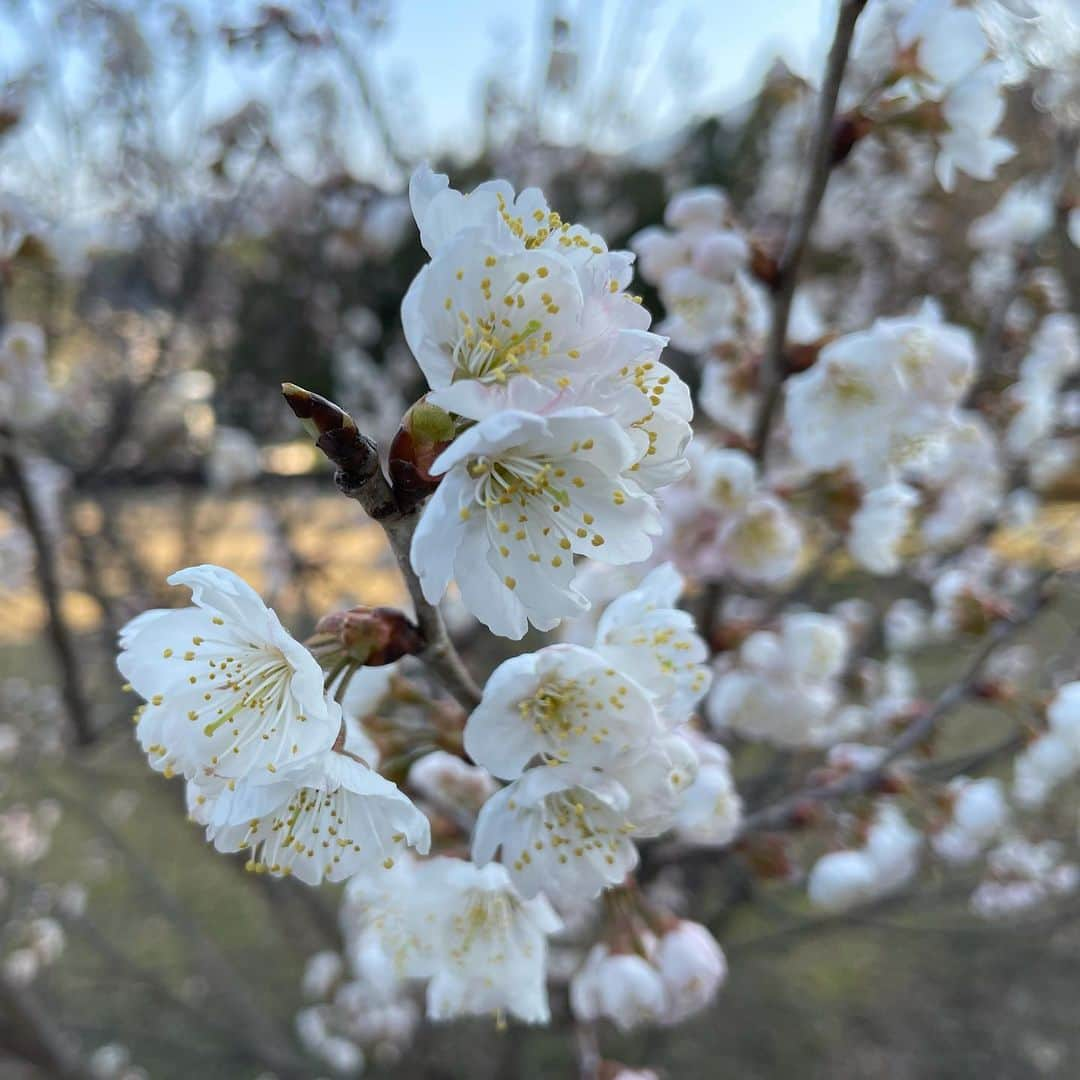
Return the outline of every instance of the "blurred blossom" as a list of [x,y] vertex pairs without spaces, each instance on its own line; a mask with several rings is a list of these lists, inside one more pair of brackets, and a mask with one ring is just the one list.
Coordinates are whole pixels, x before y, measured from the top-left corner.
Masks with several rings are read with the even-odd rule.
[[250,433],[242,429],[218,425],[214,433],[213,442],[207,461],[207,473],[210,486],[214,491],[228,491],[256,479],[262,471],[258,445]]

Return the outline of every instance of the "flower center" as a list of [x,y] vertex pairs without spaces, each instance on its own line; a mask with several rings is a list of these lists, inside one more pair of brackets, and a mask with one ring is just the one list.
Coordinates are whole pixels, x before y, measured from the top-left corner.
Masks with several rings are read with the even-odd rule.
[[505,382],[511,375],[530,372],[525,361],[538,352],[543,352],[548,347],[539,334],[543,324],[537,319],[529,320],[522,329],[511,334],[504,340],[499,334],[495,315],[485,318],[465,323],[460,337],[450,350],[455,370],[453,379],[477,379],[488,382]]
[[[589,733],[587,719],[592,711],[584,688],[574,681],[553,681],[543,685],[534,696],[518,703],[518,711],[523,721],[531,726],[535,732],[556,744],[565,742],[572,738],[580,738]],[[556,759],[565,760],[568,751],[563,747],[555,747],[553,755]],[[600,728],[593,737],[600,741],[610,732],[605,728]]]
[[829,380],[834,400],[843,407],[855,408],[875,404],[876,394],[866,380],[854,373],[835,365],[829,368]]
[[480,504],[488,508],[499,505],[506,505],[517,499],[523,506],[529,498],[546,497],[569,504],[569,497],[567,492],[552,485],[555,468],[551,462],[543,458],[529,458],[512,454],[496,458],[481,456],[471,460],[468,466],[468,473],[476,482],[474,499]]

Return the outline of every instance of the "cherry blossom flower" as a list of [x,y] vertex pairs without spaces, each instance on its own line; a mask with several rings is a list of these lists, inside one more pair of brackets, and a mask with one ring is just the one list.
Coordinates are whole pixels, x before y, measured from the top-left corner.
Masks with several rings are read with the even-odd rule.
[[911,525],[912,512],[919,502],[918,493],[908,485],[901,483],[891,483],[865,494],[851,522],[847,546],[852,557],[864,568],[875,574],[894,574],[901,566],[900,546]]
[[554,398],[600,374],[635,364],[663,346],[663,340],[646,332],[650,316],[623,291],[630,280],[631,254],[609,252],[602,239],[579,226],[563,223],[534,188],[517,195],[504,181],[493,181],[466,195],[449,188],[447,178],[421,168],[411,180],[410,194],[422,241],[434,258],[418,275],[403,302],[402,319],[407,340],[433,391],[428,400],[454,413],[478,420],[505,406],[507,387],[518,376],[527,377]]
[[932,845],[936,854],[950,862],[965,863],[973,861],[1003,830],[1009,821],[1010,811],[1001,782],[995,778],[972,779],[967,777],[956,777],[949,785],[949,793],[953,798],[951,819],[945,828],[932,837]]
[[697,703],[708,690],[711,676],[704,664],[708,654],[707,647],[697,632],[691,615],[676,606],[683,589],[683,579],[669,562],[652,570],[637,587],[612,601],[606,608],[599,622],[594,650],[616,669],[633,674],[635,681],[651,692],[668,725],[673,726],[686,720]]
[[136,733],[155,770],[181,773],[187,777],[249,778],[254,783],[272,783],[282,770],[320,754],[332,745],[341,727],[340,708],[323,693],[323,671],[313,656],[287,633],[276,616],[241,578],[224,568],[203,565],[176,572],[167,581],[191,588],[194,607],[175,610],[157,609],[138,616],[121,631],[118,668],[146,704],[141,708]]
[[620,883],[637,862],[638,853],[631,837],[636,828],[629,817],[630,795],[618,781],[593,772],[562,765],[532,769],[491,798],[482,809],[473,832],[472,855],[478,865],[486,865],[501,847],[504,865],[522,896],[531,897],[543,892],[561,899],[592,899],[606,887]]
[[562,619],[587,609],[588,601],[573,587],[575,553],[618,565],[646,559],[661,525],[656,504],[631,478],[630,471],[638,456],[633,443],[616,421],[590,408],[572,407],[540,415],[514,408],[492,415],[461,434],[435,462],[433,471],[444,478],[425,508],[412,543],[411,560],[429,602],[437,602],[454,576],[466,606],[497,635],[520,639],[530,622],[539,629],[552,629]]
[[673,825],[676,835],[688,842],[703,846],[722,846],[731,842],[737,834],[742,819],[743,805],[732,777],[730,755],[722,746],[700,735],[690,737],[699,760],[696,777],[683,793],[676,811]]
[[355,913],[362,926],[371,928],[401,977],[427,979],[427,1013],[438,1021],[465,1015],[508,1013],[527,1023],[546,1023],[549,1017],[546,984],[547,937],[561,928],[561,922],[545,898],[522,899],[512,884],[506,868],[494,863],[480,868],[463,860],[440,857],[421,862],[405,861],[383,881],[358,881],[351,889]]
[[325,880],[341,881],[359,873],[391,868],[407,845],[425,855],[430,843],[429,821],[394,784],[348,754],[330,750],[312,762],[289,771],[277,784],[258,784],[242,781],[229,785],[213,796],[205,813],[208,837],[220,851],[248,851],[248,868],[278,875],[292,875],[313,886]]
[[644,957],[634,953],[613,952],[601,942],[592,948],[582,969],[575,975],[571,985],[571,1006],[575,1016],[580,1020],[611,1019],[621,1031],[628,1031],[642,1024],[661,1021],[667,1009],[667,995],[660,972]]
[[626,752],[644,748],[662,729],[650,695],[598,653],[574,645],[560,644],[506,660],[489,678],[480,704],[469,717],[464,734],[465,747],[471,758],[502,779],[516,779],[535,756],[549,764],[572,762],[578,767],[604,766]]
[[916,872],[922,840],[920,833],[909,824],[897,807],[887,802],[880,802],[863,848],[853,851],[840,851],[827,854],[817,861],[811,871],[808,886],[808,894],[812,903],[829,910],[845,910],[857,904],[894,892],[908,882]]

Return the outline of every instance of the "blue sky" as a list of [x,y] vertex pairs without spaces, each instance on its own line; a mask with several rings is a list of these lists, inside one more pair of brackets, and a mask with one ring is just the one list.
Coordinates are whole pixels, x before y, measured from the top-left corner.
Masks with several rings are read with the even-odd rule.
[[452,143],[474,129],[478,96],[483,74],[491,68],[498,40],[516,39],[526,72],[506,72],[507,77],[529,76],[537,55],[544,10],[587,12],[601,39],[608,39],[620,13],[635,12],[645,18],[643,67],[654,63],[677,25],[688,35],[703,66],[702,80],[695,80],[695,108],[703,113],[727,107],[744,98],[772,56],[782,55],[795,70],[812,73],[824,54],[826,24],[835,6],[832,0],[657,0],[566,0],[562,3],[528,0],[516,4],[487,0],[398,0],[392,10],[391,31],[379,52],[379,68],[387,79],[404,72],[412,82],[431,138]]
[[[389,24],[372,46],[361,44],[379,97],[388,103],[392,128],[407,158],[417,160],[447,152],[466,160],[480,142],[482,87],[495,70],[520,102],[535,101],[553,14],[569,17],[583,61],[577,92],[544,108],[544,139],[586,142],[595,149],[613,151],[666,134],[696,118],[730,108],[749,96],[767,65],[779,55],[794,69],[815,79],[822,65],[837,0],[518,0],[389,0]],[[29,116],[23,130],[7,142],[0,181],[74,219],[95,221],[109,205],[111,188],[99,186],[64,129],[65,110],[53,108],[51,117]],[[170,111],[166,123],[181,150],[187,144],[183,120],[203,109],[210,120],[224,118],[253,92],[272,104],[288,59],[259,68],[218,48],[198,82],[177,84],[185,99]],[[50,88],[44,101],[78,100],[94,71],[71,50],[59,59],[49,46],[49,11],[55,10],[55,0],[23,0],[0,16],[0,76],[18,74],[33,55],[51,60],[50,81],[63,85],[61,94]],[[356,174],[397,187],[404,181],[402,171],[392,166],[371,129],[344,118],[341,143]],[[222,7],[241,25],[253,18],[258,0],[193,0],[193,14],[209,28]],[[111,0],[139,16],[153,48],[154,23],[169,12],[155,0]],[[630,121],[619,127],[604,91],[618,82]],[[340,71],[335,74],[347,96],[356,90]],[[43,186],[38,164],[43,162],[54,184]],[[291,140],[288,128],[278,132],[286,149]],[[303,174],[304,160],[290,162]],[[354,33],[342,19],[341,33]]]

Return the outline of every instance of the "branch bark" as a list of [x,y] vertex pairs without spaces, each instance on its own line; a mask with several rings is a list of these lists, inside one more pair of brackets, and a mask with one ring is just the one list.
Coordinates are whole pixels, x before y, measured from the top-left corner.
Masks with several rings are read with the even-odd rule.
[[739,840],[753,833],[783,830],[799,820],[810,805],[828,803],[873,791],[885,776],[889,766],[927,739],[941,720],[975,693],[986,664],[996,650],[1034,621],[1047,605],[1049,598],[1045,586],[1054,575],[1049,573],[1041,576],[1032,591],[1033,598],[1026,609],[1018,615],[995,623],[960,677],[952,683],[887,747],[881,760],[874,767],[855,772],[829,783],[801,790],[746,816],[731,843],[723,848],[702,848],[684,844],[669,844],[649,850],[643,861],[652,869],[673,863],[712,861],[722,856]]
[[89,704],[82,682],[80,664],[72,636],[63,611],[62,596],[55,549],[21,458],[8,433],[0,458],[4,474],[15,495],[21,517],[35,551],[35,573],[38,589],[46,608],[48,638],[61,679],[61,688],[66,711],[76,742],[81,745],[91,745],[95,736],[90,720]]
[[439,608],[425,600],[419,579],[411,565],[410,548],[420,512],[420,505],[402,505],[382,470],[376,444],[360,432],[351,417],[331,402],[292,384],[283,384],[283,395],[296,416],[313,428],[317,446],[336,467],[335,482],[341,492],[359,503],[368,515],[383,528],[413,603],[417,624],[426,643],[419,656],[448,690],[467,711],[473,709],[481,700],[481,693],[453,644]]
[[1054,184],[1055,202],[1054,234],[1061,274],[1067,294],[1069,311],[1076,317],[1080,319],[1080,248],[1073,244],[1068,231],[1069,217],[1072,210],[1076,208],[1076,202],[1070,189],[1075,184],[1073,163],[1080,143],[1080,131],[1062,129],[1057,134],[1055,152]]
[[857,20],[867,0],[842,0],[819,101],[811,148],[808,177],[796,215],[789,229],[774,281],[773,316],[758,379],[761,401],[753,436],[754,455],[759,462],[763,460],[783,381],[786,374],[785,347],[792,303],[800,267],[834,162],[834,129],[837,101]]
[[799,816],[809,803],[829,802],[870,791],[876,787],[890,765],[916,747],[931,735],[939,721],[974,693],[986,664],[997,649],[1027,626],[1042,612],[1048,600],[1043,588],[1050,575],[1045,575],[1037,584],[1033,601],[1023,613],[1012,619],[1001,620],[992,627],[962,675],[939,695],[925,712],[910,724],[888,747],[880,762],[872,768],[853,773],[839,780],[814,788],[808,788],[745,817],[739,835],[784,828]]

